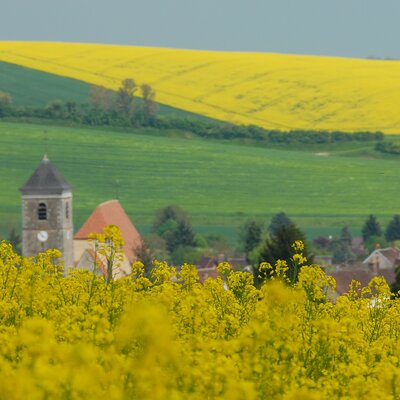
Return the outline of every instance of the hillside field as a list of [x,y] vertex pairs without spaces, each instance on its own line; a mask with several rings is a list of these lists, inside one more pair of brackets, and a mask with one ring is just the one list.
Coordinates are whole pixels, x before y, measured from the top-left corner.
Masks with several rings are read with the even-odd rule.
[[52,100],[58,99],[66,101],[71,100],[81,103],[87,101],[89,95],[90,85],[86,83],[36,70],[8,63],[0,62],[0,91],[6,92],[11,94],[13,104],[17,106],[45,106]]
[[[91,84],[75,79],[64,77],[46,72],[41,71],[4,62],[0,62],[0,91],[9,93],[12,97],[12,103],[17,106],[43,107],[53,100],[58,99],[64,101],[73,101],[79,104],[88,102],[91,86]],[[184,118],[193,118],[207,120],[209,119],[202,115],[196,114],[158,103],[158,114]],[[140,100],[137,96],[134,103],[138,104]]]
[[134,78],[139,84],[148,83],[154,88],[161,103],[221,120],[284,130],[299,129],[352,131],[356,130],[383,131],[387,133],[400,133],[400,119],[398,113],[400,102],[400,61],[350,59],[330,57],[286,55],[262,53],[218,52],[108,45],[31,42],[0,42],[0,60],[43,71],[115,89],[124,78]]
[[[177,204],[187,211],[197,231],[214,231],[227,233],[234,238],[238,227],[249,217],[256,217],[267,223],[273,214],[283,210],[310,234],[335,234],[347,223],[354,229],[359,229],[368,214],[375,213],[385,222],[395,213],[399,213],[400,173],[397,159],[381,159],[341,156],[344,151],[328,156],[310,151],[281,150],[230,144],[201,139],[188,135],[179,137],[175,131],[165,132],[168,137],[160,136],[160,131],[143,129],[132,132],[1,122],[0,166],[1,170],[0,191],[0,230],[4,232],[12,225],[20,225],[20,195],[18,188],[22,186],[40,162],[47,146],[50,159],[74,188],[75,229],[79,228],[98,203],[118,196],[133,221],[145,233],[151,224],[156,210],[170,204]],[[48,132],[48,145],[44,140],[44,131]]]

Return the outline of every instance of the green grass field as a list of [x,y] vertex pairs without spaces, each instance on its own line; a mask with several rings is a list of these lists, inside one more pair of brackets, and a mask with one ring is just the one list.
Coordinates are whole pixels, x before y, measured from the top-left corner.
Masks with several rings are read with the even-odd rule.
[[58,99],[66,101],[73,100],[79,103],[86,101],[88,97],[90,88],[89,84],[72,79],[62,77],[39,71],[7,63],[0,62],[0,90],[11,94],[15,105],[22,106],[45,106],[50,100]]
[[[42,107],[47,105],[51,100],[58,99],[65,101],[74,101],[78,103],[83,103],[88,101],[91,85],[85,82],[48,73],[4,62],[0,62],[0,91],[6,92],[11,94],[14,104],[18,106],[35,106]],[[185,118],[188,117],[206,120],[212,120],[204,116],[161,104],[159,104],[158,114]],[[141,101],[136,97],[136,104]]]
[[394,214],[399,212],[400,177],[399,160],[354,156],[343,157],[344,147],[328,155],[319,155],[312,150],[304,151],[260,148],[199,139],[191,136],[181,137],[173,132],[165,132],[166,137],[160,136],[160,131],[145,129],[129,132],[0,122],[0,166],[1,170],[0,191],[0,229],[4,232],[12,225],[20,225],[20,195],[18,189],[28,178],[39,163],[45,151],[44,131],[47,131],[49,157],[74,188],[75,230],[81,225],[98,203],[118,196],[134,223],[145,232],[152,222],[155,211],[169,204],[176,204],[187,210],[197,231],[220,231],[235,237],[238,228],[248,217],[255,217],[268,222],[273,214],[283,210],[310,234],[336,234],[345,223],[358,230],[368,214],[375,213],[384,223]]

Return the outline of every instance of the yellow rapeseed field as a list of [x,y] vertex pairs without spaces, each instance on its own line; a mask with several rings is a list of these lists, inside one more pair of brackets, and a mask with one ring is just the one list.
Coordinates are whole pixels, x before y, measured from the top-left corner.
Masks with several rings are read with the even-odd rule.
[[[149,399],[155,400],[206,399],[252,400],[257,399],[301,400],[324,399],[398,399],[400,395],[400,299],[391,299],[388,286],[382,278],[376,277],[362,291],[354,281],[348,293],[331,302],[326,296],[334,292],[335,282],[316,266],[302,266],[296,285],[284,283],[283,275],[277,272],[257,289],[253,284],[253,277],[249,272],[233,271],[227,262],[217,266],[221,277],[208,279],[202,284],[198,283],[197,267],[184,263],[179,272],[164,262],[156,262],[150,280],[144,276],[143,264],[135,262],[131,276],[113,281],[88,271],[74,269],[64,278],[61,266],[54,262],[60,254],[57,250],[50,250],[33,258],[22,258],[14,253],[10,244],[0,242],[0,399],[94,399],[98,400]],[[293,263],[306,262],[301,252],[301,242],[296,242]],[[285,263],[280,262],[280,271],[285,271]],[[265,262],[260,271],[270,268]]]
[[155,89],[159,102],[222,120],[285,130],[293,129],[354,130],[383,131],[387,133],[400,133],[400,61],[385,61],[312,56],[285,55],[265,53],[222,52],[91,44],[16,42],[0,42],[0,60],[116,89],[123,78],[133,78],[139,83],[148,83]]

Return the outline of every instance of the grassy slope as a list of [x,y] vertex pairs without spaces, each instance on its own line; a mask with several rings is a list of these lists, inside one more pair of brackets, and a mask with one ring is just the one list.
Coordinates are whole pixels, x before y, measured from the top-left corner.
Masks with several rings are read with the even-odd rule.
[[319,232],[334,233],[346,223],[358,228],[370,212],[386,218],[398,212],[399,178],[398,160],[332,156],[320,156],[304,151],[290,151],[224,144],[191,137],[166,137],[158,136],[159,132],[145,129],[132,133],[102,130],[44,126],[0,122],[1,145],[0,150],[0,219],[3,231],[7,224],[19,224],[20,212],[20,199],[18,189],[28,178],[40,161],[44,151],[43,130],[48,132],[50,158],[74,188],[76,229],[99,202],[115,197],[117,179],[120,183],[119,198],[134,222],[140,227],[149,226],[156,210],[169,204],[178,204],[188,211],[195,226],[200,229],[232,231],[251,215],[262,218],[267,222],[270,216],[282,210],[288,213],[304,228],[318,228]]
[[50,101],[56,99],[65,100],[73,100],[80,103],[87,101],[90,88],[89,84],[72,79],[66,78],[35,70],[7,63],[0,62],[0,90],[11,94],[13,99],[13,103],[18,106],[44,106]]
[[[11,94],[14,104],[18,106],[44,106],[52,100],[57,99],[66,101],[71,100],[80,103],[87,102],[91,85],[85,82],[41,71],[4,62],[0,62],[0,90]],[[207,119],[206,117],[165,105],[159,104],[159,115],[172,115],[178,117],[190,117],[203,119]]]
[[133,77],[140,83],[146,82],[154,86],[159,102],[222,120],[259,125],[269,128],[287,129],[380,130],[390,133],[400,133],[400,120],[398,113],[400,102],[400,61],[385,61],[271,54],[265,53],[239,53],[181,50],[127,46],[55,43],[0,42],[0,60],[6,61],[108,87],[116,88],[122,78]]

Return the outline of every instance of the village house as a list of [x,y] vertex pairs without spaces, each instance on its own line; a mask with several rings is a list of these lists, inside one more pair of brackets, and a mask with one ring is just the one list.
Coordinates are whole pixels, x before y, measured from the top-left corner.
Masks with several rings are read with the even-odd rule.
[[382,249],[379,248],[375,249],[363,262],[363,264],[368,265],[370,269],[377,273],[383,270],[391,269],[395,269],[400,263],[400,250],[395,247],[390,247]]
[[354,280],[360,282],[362,287],[367,286],[371,279],[377,276],[383,276],[388,284],[390,285],[396,280],[396,269],[400,264],[400,250],[395,247],[389,247],[391,248],[376,249],[361,263],[356,263],[340,268],[333,272],[327,273],[336,279],[336,295],[341,295],[348,292],[351,281]]
[[336,296],[341,295],[348,292],[350,283],[355,280],[361,283],[361,287],[367,286],[372,279],[377,276],[383,276],[388,284],[390,285],[394,282],[396,277],[394,268],[390,268],[382,270],[377,274],[368,267],[360,268],[361,267],[354,268],[348,267],[337,271],[326,274],[335,278],[336,282]]

